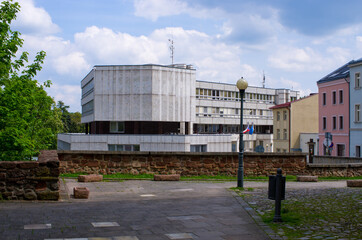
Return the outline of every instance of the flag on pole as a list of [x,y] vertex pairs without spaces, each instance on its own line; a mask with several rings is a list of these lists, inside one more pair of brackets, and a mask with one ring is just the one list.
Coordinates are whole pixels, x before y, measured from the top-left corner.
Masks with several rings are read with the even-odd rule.
[[244,134],[250,131],[249,126],[248,124],[247,128],[243,131]]
[[249,134],[252,135],[254,131],[253,125],[252,125],[249,131]]

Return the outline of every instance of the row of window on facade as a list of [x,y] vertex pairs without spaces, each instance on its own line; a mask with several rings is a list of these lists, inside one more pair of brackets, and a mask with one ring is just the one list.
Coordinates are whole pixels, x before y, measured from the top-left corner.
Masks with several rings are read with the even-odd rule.
[[[232,134],[236,134],[240,133],[240,125],[232,125],[212,124],[194,124],[193,128],[195,134],[201,133],[204,134],[214,134],[219,133]],[[273,127],[270,125],[253,125],[253,133],[258,134],[271,134],[273,130],[272,131]],[[247,127],[245,124],[243,128],[244,131]],[[249,125],[250,129],[251,125]]]
[[[338,129],[339,128],[341,130],[345,129],[344,128],[344,118],[343,116],[339,116],[339,124],[338,128],[337,127],[338,123],[337,125],[337,116],[333,116],[332,119],[331,126],[332,124],[332,129],[334,130]],[[327,121],[327,117],[323,117],[323,123],[322,121],[323,126],[322,126],[324,130],[326,130],[328,126]]]
[[[276,135],[277,140],[281,140],[282,139],[281,136],[281,129],[277,129],[276,131],[277,137]],[[287,140],[288,139],[287,130],[288,129],[283,129],[283,140]]]
[[[344,102],[344,95],[343,90],[339,90],[338,97],[338,102],[339,104],[343,104]],[[332,93],[331,102],[332,105],[336,105],[337,103],[337,91],[333,91]],[[323,93],[322,96],[322,105],[325,106],[327,105],[327,93]]]
[[[285,109],[283,112],[283,120],[287,120],[287,112]],[[277,111],[277,121],[280,121],[281,117],[281,112],[279,111]]]
[[[213,117],[230,117],[239,118],[240,110],[239,108],[230,108],[212,107],[208,107],[196,106],[196,116]],[[272,111],[259,109],[260,110],[254,109],[243,109],[243,115],[256,116],[261,116],[267,118],[272,118]]]
[[[234,101],[240,101],[240,96],[238,91],[234,91],[216,90],[210,89],[196,88],[196,98],[205,99],[215,100]],[[250,93],[245,93],[244,98],[244,100],[248,101],[261,101],[270,103],[274,103],[275,101],[275,96],[273,95],[268,94]],[[291,97],[291,101],[297,100],[296,99],[296,97]]]

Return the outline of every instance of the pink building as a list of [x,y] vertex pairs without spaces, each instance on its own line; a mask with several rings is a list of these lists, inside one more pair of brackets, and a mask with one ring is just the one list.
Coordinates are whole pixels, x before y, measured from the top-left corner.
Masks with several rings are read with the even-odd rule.
[[317,82],[319,93],[319,155],[344,156],[349,156],[349,68],[348,63],[329,74]]

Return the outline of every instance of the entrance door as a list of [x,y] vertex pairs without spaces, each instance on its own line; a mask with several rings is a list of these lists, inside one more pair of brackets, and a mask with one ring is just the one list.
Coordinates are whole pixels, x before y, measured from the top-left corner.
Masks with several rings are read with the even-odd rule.
[[337,156],[345,156],[345,145],[343,144],[337,144]]

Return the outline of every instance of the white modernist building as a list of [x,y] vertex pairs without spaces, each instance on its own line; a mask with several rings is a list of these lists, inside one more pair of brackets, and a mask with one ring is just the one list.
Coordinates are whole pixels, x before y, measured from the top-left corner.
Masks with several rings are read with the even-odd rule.
[[[63,150],[137,151],[228,152],[237,151],[240,127],[240,99],[239,92],[235,85],[200,81],[196,81],[196,70],[190,65],[173,65],[167,66],[148,64],[150,65],[131,65],[95,66],[81,82],[82,92],[82,122],[86,127],[86,132],[82,134],[58,134],[58,149]],[[267,152],[272,151],[273,116],[269,107],[299,98],[299,92],[286,89],[276,89],[253,87],[247,87],[244,99],[244,129],[248,126],[254,128],[254,135],[244,135],[245,151],[253,151],[256,146],[262,146]]]

